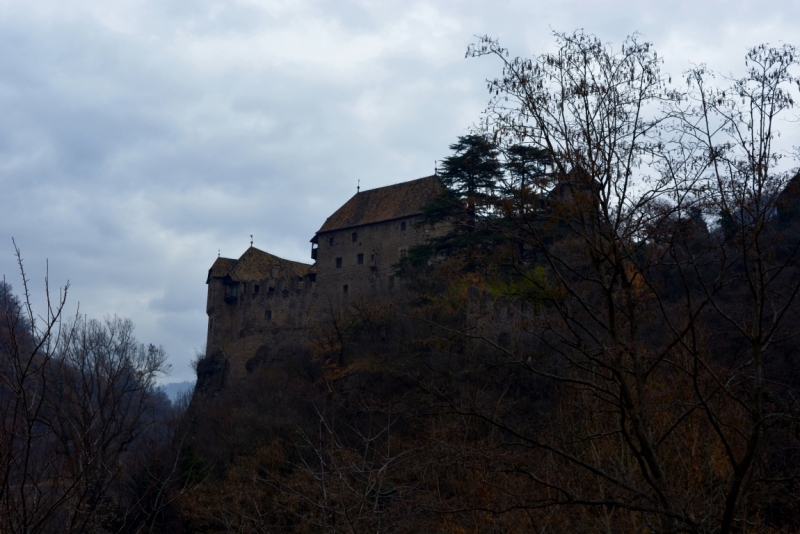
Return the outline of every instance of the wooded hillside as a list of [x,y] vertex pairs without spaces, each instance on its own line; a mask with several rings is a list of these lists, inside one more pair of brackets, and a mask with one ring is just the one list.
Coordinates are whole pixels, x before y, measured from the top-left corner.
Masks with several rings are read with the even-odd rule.
[[501,61],[503,74],[487,83],[492,96],[481,128],[457,141],[438,173],[449,190],[426,210],[426,222],[447,221],[453,232],[413,251],[397,267],[409,290],[404,298],[357,300],[334,308],[301,355],[253,370],[246,385],[197,405],[195,453],[213,463],[216,476],[181,504],[190,529],[223,531],[362,532],[789,532],[799,528],[800,365],[797,356],[800,225],[795,164],[777,144],[779,119],[793,109],[797,52],[792,46],[754,48],[746,55],[746,74],[737,79],[714,78],[704,66],[689,71],[681,88],[660,72],[661,61],[651,45],[634,36],[615,49],[591,35],[557,33],[558,52],[514,60],[494,39],[482,38],[469,52]]

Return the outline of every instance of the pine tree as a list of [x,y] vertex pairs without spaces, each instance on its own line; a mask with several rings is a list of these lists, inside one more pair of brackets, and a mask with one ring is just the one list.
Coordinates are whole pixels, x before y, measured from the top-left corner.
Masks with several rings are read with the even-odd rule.
[[503,194],[507,196],[519,196],[527,193],[540,194],[546,190],[551,181],[551,174],[548,170],[552,163],[552,159],[542,149],[528,145],[512,145],[505,153],[506,159],[504,166],[508,174],[509,180]]
[[444,159],[439,174],[442,181],[454,197],[461,202],[464,209],[466,232],[474,232],[479,216],[488,209],[491,204],[497,184],[503,174],[502,166],[498,158],[498,151],[495,145],[483,135],[468,135],[459,137],[457,142],[449,146],[455,153]]
[[452,155],[444,159],[438,170],[438,175],[446,189],[423,210],[422,219],[423,224],[437,224],[445,221],[451,225],[451,231],[446,235],[433,239],[428,243],[412,247],[404,261],[397,265],[397,272],[402,275],[406,264],[423,265],[438,251],[450,255],[466,251],[471,256],[477,249],[492,244],[498,236],[486,222],[497,215],[496,205],[498,192],[502,190],[503,166],[498,158],[499,152],[496,146],[483,135],[468,135],[459,137],[457,142],[451,145]]

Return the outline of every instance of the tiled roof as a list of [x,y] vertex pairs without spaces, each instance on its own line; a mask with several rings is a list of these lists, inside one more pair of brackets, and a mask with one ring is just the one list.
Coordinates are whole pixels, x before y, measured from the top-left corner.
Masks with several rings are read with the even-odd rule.
[[290,275],[303,276],[315,271],[314,266],[306,264],[283,259],[253,247],[249,247],[238,260],[226,258],[217,258],[209,271],[208,279],[213,278],[223,278],[228,276],[235,281],[254,281],[267,279],[271,277],[271,268],[276,265],[279,270],[279,277]]
[[445,189],[436,175],[357,193],[332,215],[325,222],[317,233],[325,232],[405,217],[420,214],[424,206],[432,200]]
[[215,261],[212,266],[209,270],[208,278],[215,277],[223,277],[229,274],[230,270],[234,267],[236,263],[236,259],[218,257]]

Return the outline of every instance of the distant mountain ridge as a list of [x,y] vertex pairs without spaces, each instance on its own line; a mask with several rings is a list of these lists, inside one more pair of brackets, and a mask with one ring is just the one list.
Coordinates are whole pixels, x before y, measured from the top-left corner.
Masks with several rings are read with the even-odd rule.
[[169,398],[174,403],[178,398],[180,394],[188,391],[190,394],[195,385],[195,381],[184,381],[180,382],[175,382],[161,385],[160,388]]

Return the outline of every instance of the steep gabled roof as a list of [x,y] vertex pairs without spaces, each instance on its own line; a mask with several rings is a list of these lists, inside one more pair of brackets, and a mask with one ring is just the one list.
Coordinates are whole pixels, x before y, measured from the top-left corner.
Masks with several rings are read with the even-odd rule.
[[271,268],[275,266],[279,269],[279,276],[293,275],[302,276],[316,271],[314,266],[281,258],[251,246],[238,260],[226,258],[217,258],[209,271],[207,282],[212,278],[222,278],[229,277],[234,281],[256,281],[271,278]]
[[211,277],[224,277],[228,275],[236,263],[236,259],[218,257],[213,264],[209,271],[207,279],[207,284]]
[[438,177],[434,175],[419,179],[365,191],[357,193],[332,215],[325,222],[317,233],[320,233],[416,215],[420,214],[424,206],[429,203],[445,189]]

